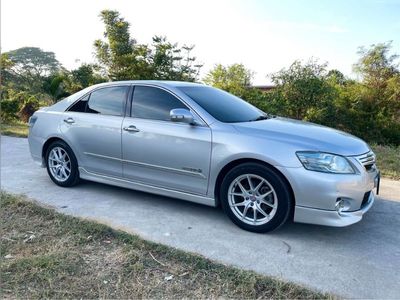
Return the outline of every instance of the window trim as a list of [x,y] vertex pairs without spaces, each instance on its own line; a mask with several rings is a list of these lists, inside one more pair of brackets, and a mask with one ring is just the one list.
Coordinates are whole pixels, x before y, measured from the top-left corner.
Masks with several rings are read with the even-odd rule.
[[[132,115],[133,106],[134,100],[134,93],[135,87],[150,87],[162,90],[170,94],[187,107],[187,108],[201,123],[194,126],[198,126],[209,127],[209,126],[201,116],[185,101],[179,96],[173,92],[161,86],[151,84],[141,83],[136,83],[138,84],[133,83],[132,86],[132,92],[131,94],[129,104],[130,102],[130,109],[127,113],[127,117],[139,119],[144,120],[162,122],[167,122],[177,124],[179,123],[175,122],[174,122],[170,120],[162,120],[154,119],[140,118],[133,116]],[[187,124],[187,125],[192,126],[194,125],[191,125]]]

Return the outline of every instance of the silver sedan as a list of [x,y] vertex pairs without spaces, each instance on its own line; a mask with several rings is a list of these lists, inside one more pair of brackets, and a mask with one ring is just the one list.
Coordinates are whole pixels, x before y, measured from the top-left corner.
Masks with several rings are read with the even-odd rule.
[[375,164],[375,155],[364,141],[340,131],[310,123],[268,115],[244,101],[222,90],[195,83],[159,81],[126,81],[105,83],[87,88],[53,105],[37,111],[30,119],[29,144],[32,158],[46,168],[51,179],[57,185],[69,187],[78,183],[80,178],[186,200],[211,206],[221,206],[231,220],[240,227],[253,232],[266,232],[277,228],[290,219],[299,222],[333,226],[345,226],[360,221],[364,213],[370,209],[374,201],[374,188],[379,186],[379,172]]

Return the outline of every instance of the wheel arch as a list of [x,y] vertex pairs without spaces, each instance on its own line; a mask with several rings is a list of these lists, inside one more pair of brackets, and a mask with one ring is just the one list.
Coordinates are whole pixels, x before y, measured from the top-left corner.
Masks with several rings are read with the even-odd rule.
[[241,164],[246,163],[257,163],[268,167],[274,170],[287,185],[293,201],[292,206],[292,215],[293,213],[296,200],[293,189],[289,181],[280,170],[279,170],[272,165],[264,161],[258,159],[250,158],[241,158],[232,161],[226,164],[220,171],[215,182],[214,191],[214,197],[216,202],[216,206],[220,206],[220,202],[219,195],[220,189],[223,179],[228,172],[235,167]]

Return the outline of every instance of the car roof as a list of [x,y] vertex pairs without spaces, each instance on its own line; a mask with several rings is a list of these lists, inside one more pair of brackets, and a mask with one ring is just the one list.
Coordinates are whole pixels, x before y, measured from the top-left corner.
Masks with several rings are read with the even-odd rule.
[[93,86],[92,87],[106,86],[110,85],[125,84],[151,84],[166,87],[173,87],[194,86],[204,86],[204,84],[200,83],[193,82],[179,81],[158,80],[157,80],[128,80],[124,81],[114,81],[101,83]]

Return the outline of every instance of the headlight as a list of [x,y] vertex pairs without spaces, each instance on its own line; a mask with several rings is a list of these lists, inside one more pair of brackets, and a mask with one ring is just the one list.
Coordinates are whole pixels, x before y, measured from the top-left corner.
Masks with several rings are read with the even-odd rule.
[[355,171],[351,164],[345,157],[337,155],[327,153],[319,152],[296,152],[297,156],[303,165],[306,169],[314,171],[330,173],[349,174],[354,174]]

